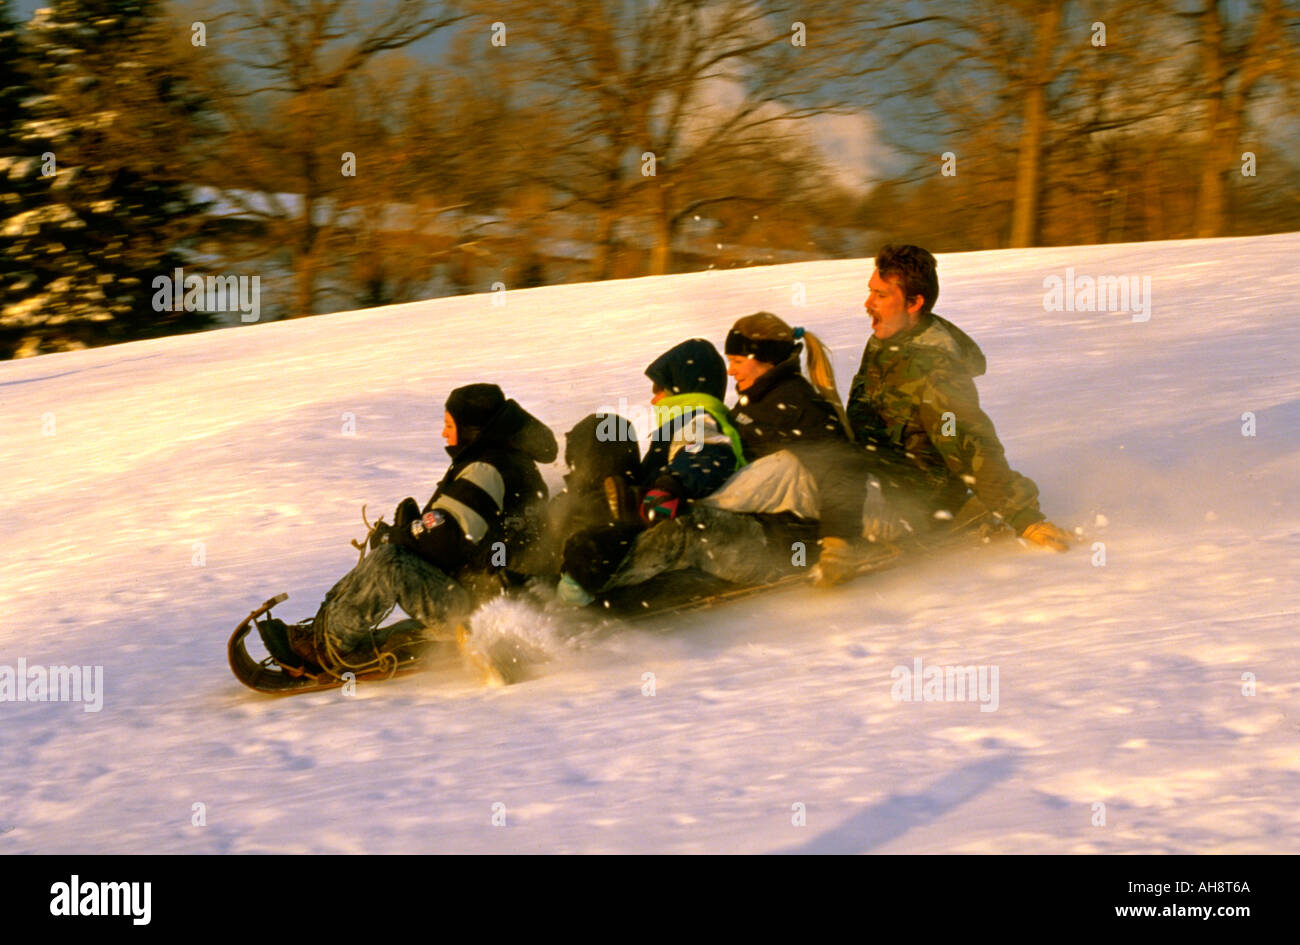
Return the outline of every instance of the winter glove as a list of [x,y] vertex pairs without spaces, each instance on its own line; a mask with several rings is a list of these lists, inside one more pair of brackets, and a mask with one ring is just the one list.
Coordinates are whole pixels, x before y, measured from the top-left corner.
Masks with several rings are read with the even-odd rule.
[[1020,537],[1029,542],[1059,552],[1064,552],[1068,550],[1072,537],[1049,521],[1042,520],[1032,524],[1025,528]]
[[831,587],[847,581],[856,574],[857,558],[844,538],[825,535],[821,540],[822,548],[819,560],[812,573],[814,584],[819,587]]
[[387,543],[410,550],[413,546],[413,538],[411,530],[411,523],[419,518],[420,514],[418,506],[413,498],[407,497],[394,510],[393,521],[385,536]]
[[655,488],[647,492],[642,501],[640,511],[640,518],[649,526],[661,521],[678,517],[681,500],[665,490]]
[[370,550],[374,550],[381,544],[388,543],[392,526],[380,519],[372,528],[369,538],[368,546]]
[[388,542],[417,552],[437,563],[442,564],[441,546],[446,542],[426,540],[422,542],[421,538],[448,521],[448,517],[445,512],[439,509],[434,509],[422,514],[413,499],[407,497],[395,510],[394,523],[387,535]]
[[413,498],[407,497],[397,507],[394,513],[392,530],[400,535],[405,536],[410,534],[411,523],[420,518],[420,511],[418,506]]

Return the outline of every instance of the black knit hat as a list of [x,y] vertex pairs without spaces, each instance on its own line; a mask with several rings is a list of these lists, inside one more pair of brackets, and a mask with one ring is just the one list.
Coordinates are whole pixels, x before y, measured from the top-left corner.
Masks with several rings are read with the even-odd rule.
[[728,355],[744,355],[765,363],[774,365],[782,363],[799,352],[801,347],[796,340],[803,334],[802,329],[793,329],[777,316],[767,312],[759,312],[738,320],[727,335],[724,352]]
[[461,387],[452,391],[446,402],[445,408],[460,431],[480,430],[492,419],[505,403],[505,397],[498,385],[486,383],[478,383]]
[[712,343],[704,339],[695,338],[683,341],[655,359],[645,371],[646,376],[671,396],[689,393],[704,393],[720,399],[725,395],[727,382],[726,363]]

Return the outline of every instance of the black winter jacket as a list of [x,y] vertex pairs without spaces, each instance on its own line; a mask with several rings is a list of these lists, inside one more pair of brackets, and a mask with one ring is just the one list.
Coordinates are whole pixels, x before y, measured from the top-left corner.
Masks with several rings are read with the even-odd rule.
[[[622,482],[621,491],[632,499],[640,462],[637,430],[623,417],[612,415],[588,415],[566,434],[565,461],[570,471],[564,475],[565,488],[550,500],[546,509],[546,527],[542,538],[525,555],[519,570],[528,575],[558,576],[561,572],[566,541],[574,535],[587,530],[603,528],[618,524],[623,518],[617,509],[612,508],[605,491],[606,479],[613,478]],[[627,514],[635,514],[635,509],[624,509]]]
[[669,395],[659,406],[671,416],[655,430],[639,469],[636,482],[641,496],[653,489],[660,489],[680,499],[691,500],[710,494],[723,484],[742,463],[739,446],[733,446],[735,431],[730,426],[725,405],[720,401],[726,390],[726,364],[714,346],[705,339],[690,339],[675,346],[652,362],[644,373]]
[[[453,463],[422,510],[423,520],[414,515],[414,501],[408,500],[398,507],[390,542],[407,548],[452,576],[465,569],[492,571],[509,566],[539,534],[541,511],[549,492],[535,464],[553,462],[558,452],[555,437],[548,428],[512,400],[507,400],[472,442],[454,447]],[[497,554],[499,541],[504,544],[504,560]]]
[[747,460],[752,461],[788,448],[807,467],[818,484],[821,501],[821,534],[853,540],[861,534],[867,475],[866,465],[851,444],[835,407],[818,394],[809,381],[800,373],[798,354],[756,378],[729,413],[731,420],[740,433]]
[[744,392],[729,413],[731,421],[741,435],[746,461],[752,461],[783,449],[796,448],[801,444],[824,440],[846,440],[847,436],[835,408],[818,394],[801,372],[797,355],[774,367],[762,375]]

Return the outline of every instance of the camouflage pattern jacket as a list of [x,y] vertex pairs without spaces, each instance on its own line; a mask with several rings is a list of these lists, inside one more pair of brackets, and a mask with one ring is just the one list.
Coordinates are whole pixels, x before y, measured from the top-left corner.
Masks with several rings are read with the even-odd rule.
[[873,337],[868,340],[858,372],[853,380],[846,409],[857,443],[870,451],[882,480],[924,493],[934,509],[945,508],[955,514],[971,489],[987,509],[998,515],[1018,533],[1044,517],[1038,509],[1036,484],[1009,468],[991,420],[981,409],[973,378],[985,374],[986,360],[976,343],[952,323],[932,313],[912,328],[883,341]]

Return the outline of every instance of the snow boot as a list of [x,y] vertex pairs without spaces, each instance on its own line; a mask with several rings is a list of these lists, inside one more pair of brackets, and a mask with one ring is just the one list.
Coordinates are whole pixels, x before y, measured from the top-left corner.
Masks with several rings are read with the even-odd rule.
[[[294,670],[306,670],[319,673],[319,667],[314,666],[294,649],[290,641],[290,626],[277,618],[269,617],[256,623],[257,630],[270,655],[281,665]],[[307,621],[307,635],[310,635],[310,621]],[[301,632],[301,624],[293,629]]]

